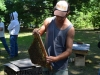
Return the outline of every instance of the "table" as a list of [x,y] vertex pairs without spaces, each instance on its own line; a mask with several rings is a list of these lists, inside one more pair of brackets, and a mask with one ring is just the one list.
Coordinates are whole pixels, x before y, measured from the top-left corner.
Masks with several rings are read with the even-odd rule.
[[73,53],[75,53],[75,66],[85,66],[85,57],[88,53],[88,52],[90,49],[90,44],[86,44],[82,43],[82,44],[74,43],[73,46],[72,50],[73,48]]

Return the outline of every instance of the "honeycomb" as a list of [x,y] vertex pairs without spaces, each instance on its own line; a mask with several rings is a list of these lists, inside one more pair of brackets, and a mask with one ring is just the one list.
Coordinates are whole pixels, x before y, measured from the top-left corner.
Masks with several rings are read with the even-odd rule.
[[28,50],[30,58],[33,64],[36,64],[41,66],[44,67],[51,69],[52,69],[51,65],[47,63],[46,62],[46,56],[48,56],[47,52],[46,54],[46,49],[45,48],[41,37],[39,33],[38,32],[35,36],[34,34],[34,38],[32,43]]

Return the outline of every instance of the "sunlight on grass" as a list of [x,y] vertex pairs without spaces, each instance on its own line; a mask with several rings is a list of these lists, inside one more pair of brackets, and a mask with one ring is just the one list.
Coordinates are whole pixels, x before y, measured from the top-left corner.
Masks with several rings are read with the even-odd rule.
[[4,75],[4,71],[0,71],[0,75]]
[[5,57],[4,56],[0,56],[0,59],[4,59]]
[[32,35],[32,33],[21,33],[20,32],[19,37],[22,37]]
[[96,65],[95,67],[94,65],[94,68],[99,69],[100,67],[100,65]]
[[[95,33],[95,31],[76,31],[76,32],[75,36],[74,41],[81,41],[79,42],[89,43],[91,47],[90,46],[90,50],[87,56],[86,57],[85,61],[86,63],[84,67],[82,66],[83,67],[79,67],[75,66],[74,62],[70,63],[69,64],[69,71],[71,74],[69,75],[97,75],[98,70],[100,67],[100,63],[99,65],[100,61],[100,50],[97,46],[98,40],[98,34]],[[28,50],[33,40],[32,32],[20,32],[18,36],[19,37],[18,39],[19,55],[18,57],[13,60],[15,60],[27,58],[29,58]],[[4,69],[3,64],[8,63],[10,61],[12,61],[10,60],[12,59],[8,60],[6,58],[8,55],[1,42],[0,43],[1,54],[0,57],[0,75],[4,75],[4,71],[3,71]],[[5,33],[5,37],[8,39],[6,39],[9,46],[10,45],[9,42],[9,35],[10,37],[9,33]],[[69,57],[72,58],[73,58],[74,55],[73,55],[71,56]],[[45,38],[44,36],[43,38]]]
[[[22,53],[21,49],[19,52],[18,50],[18,53]],[[23,51],[23,53],[27,53],[27,49],[26,51]]]
[[92,61],[88,59],[89,60],[85,60],[87,61],[85,62],[92,63]]
[[10,37],[9,33],[5,33],[5,38],[9,38]]
[[100,56],[94,56],[95,58],[100,59]]
[[81,72],[73,70],[71,70],[71,73],[74,74],[80,74]]
[[[18,36],[18,45],[19,51],[18,49],[19,56],[14,59],[9,59],[9,60],[5,58],[9,56],[8,55],[1,41],[0,44],[0,48],[1,52],[0,59],[0,75],[4,75],[4,68],[3,64],[10,62],[11,60],[15,60],[27,58],[29,57],[28,54],[29,56],[28,51],[28,49],[33,39],[32,34],[32,32],[20,32]],[[9,41],[10,37],[9,33],[5,33],[5,36],[8,46],[10,46],[10,42]]]
[[[28,33],[24,32],[26,33],[19,33],[18,37],[22,37],[32,35],[32,33],[30,32]],[[8,38],[10,37],[9,33],[5,33],[5,37]]]

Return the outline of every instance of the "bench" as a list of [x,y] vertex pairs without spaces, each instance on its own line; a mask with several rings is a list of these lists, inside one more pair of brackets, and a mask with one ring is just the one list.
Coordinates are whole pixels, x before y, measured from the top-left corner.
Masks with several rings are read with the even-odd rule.
[[75,53],[75,59],[74,63],[75,61],[75,66],[85,66],[85,57],[88,53],[88,52],[90,49],[90,44],[86,44],[82,43],[83,44],[74,43],[73,46],[73,53]]

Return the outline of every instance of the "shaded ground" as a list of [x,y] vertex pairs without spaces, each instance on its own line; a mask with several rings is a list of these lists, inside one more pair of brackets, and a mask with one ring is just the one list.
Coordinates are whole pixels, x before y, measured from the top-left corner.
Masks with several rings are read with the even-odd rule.
[[[81,67],[83,66],[79,67],[75,66],[74,61],[73,62],[69,62],[69,75],[96,75],[98,74],[98,70],[100,67],[99,65],[100,61],[100,50],[97,46],[98,41],[100,41],[100,39],[98,37],[99,33],[95,33],[98,31],[76,31],[75,37],[74,41],[78,41],[90,44],[90,51],[89,51],[87,56],[86,54],[85,66]],[[1,41],[0,44],[0,48],[1,52],[0,57],[0,75],[4,75],[4,68],[3,64],[8,63],[10,61],[16,60],[20,59],[29,58],[28,49],[31,43],[32,43],[33,37],[31,33],[32,33],[32,28],[31,30],[27,30],[27,32],[20,32],[18,40],[19,48],[19,56],[13,59],[7,59],[8,56],[2,45]],[[9,45],[9,35],[10,34],[6,33],[6,37],[8,45]],[[72,55],[68,58],[74,58],[75,56],[76,55],[72,53]],[[43,38],[44,40],[44,37]]]

